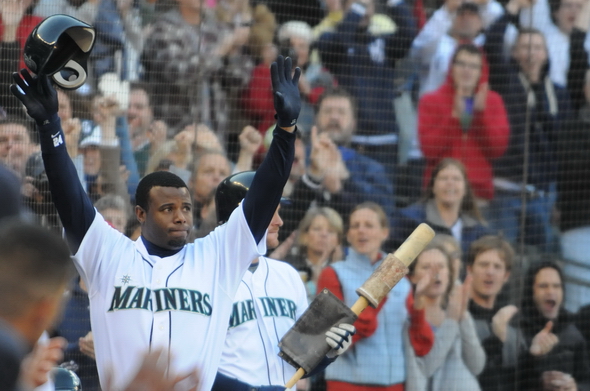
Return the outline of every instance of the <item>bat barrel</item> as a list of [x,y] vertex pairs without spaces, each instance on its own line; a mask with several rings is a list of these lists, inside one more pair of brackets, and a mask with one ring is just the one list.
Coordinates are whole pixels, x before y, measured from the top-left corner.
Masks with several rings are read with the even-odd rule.
[[382,300],[389,292],[408,272],[408,267],[431,240],[435,234],[431,227],[424,223],[418,226],[394,254],[390,254],[386,257],[375,271],[356,292],[367,300],[372,307],[377,307]]

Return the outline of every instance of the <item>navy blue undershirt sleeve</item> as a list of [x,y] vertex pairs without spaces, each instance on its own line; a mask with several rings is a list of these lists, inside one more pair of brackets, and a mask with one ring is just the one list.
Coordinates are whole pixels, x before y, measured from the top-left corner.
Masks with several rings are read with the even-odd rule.
[[71,252],[75,254],[85,235],[92,223],[96,212],[89,198],[83,188],[79,180],[76,169],[67,152],[64,135],[59,118],[56,113],[47,125],[38,126],[42,155],[53,202],[58,212],[69,243]]
[[257,243],[262,239],[279,204],[282,195],[283,189],[289,177],[294,157],[294,143],[296,138],[295,132],[290,133],[276,126],[273,132],[273,139],[266,156],[257,171],[250,186],[243,203],[243,208],[246,220]]

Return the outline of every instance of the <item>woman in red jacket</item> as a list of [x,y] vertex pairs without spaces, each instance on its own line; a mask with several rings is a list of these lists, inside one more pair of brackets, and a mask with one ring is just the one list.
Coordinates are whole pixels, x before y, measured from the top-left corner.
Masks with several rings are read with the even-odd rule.
[[493,198],[493,178],[491,160],[502,155],[507,147],[509,136],[509,126],[504,104],[499,94],[488,89],[488,81],[487,65],[480,49],[471,44],[462,44],[457,49],[452,58],[451,68],[446,81],[439,89],[422,97],[418,109],[418,130],[421,148],[427,162],[424,178],[425,182],[431,175],[432,170],[443,158],[452,157],[462,162],[466,167],[469,180],[477,198],[489,200]]

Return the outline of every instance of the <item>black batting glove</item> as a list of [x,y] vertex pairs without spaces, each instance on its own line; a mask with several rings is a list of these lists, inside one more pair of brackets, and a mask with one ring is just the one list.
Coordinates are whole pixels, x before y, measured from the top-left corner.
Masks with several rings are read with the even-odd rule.
[[14,72],[12,76],[15,83],[10,86],[11,91],[23,104],[26,108],[28,115],[35,120],[37,124],[41,126],[46,124],[57,115],[58,109],[58,103],[57,92],[52,86],[50,78],[46,75],[32,76],[26,69],[22,69],[20,73]]
[[282,56],[278,56],[277,60],[271,64],[271,77],[275,109],[278,126],[283,128],[295,126],[301,109],[301,101],[298,84],[301,73],[301,69],[297,67],[292,76],[292,59],[288,56],[285,60]]

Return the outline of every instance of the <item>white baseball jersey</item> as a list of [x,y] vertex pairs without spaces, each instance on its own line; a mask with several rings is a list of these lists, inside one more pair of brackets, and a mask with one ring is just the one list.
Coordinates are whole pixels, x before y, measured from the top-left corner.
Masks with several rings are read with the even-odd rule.
[[235,297],[227,334],[218,372],[254,386],[271,385],[283,385],[295,374],[296,369],[280,358],[278,344],[280,340],[307,308],[308,304],[306,291],[298,272],[287,263],[259,256],[259,264],[254,273],[247,271],[244,275]]
[[[200,390],[209,391],[215,378],[236,290],[252,259],[266,252],[266,235],[257,246],[244,216],[242,207],[237,207],[227,223],[219,227],[206,237],[187,245],[177,254],[162,258],[148,254],[141,238],[134,242],[110,227],[98,212],[83,240],[76,255],[76,265],[89,290],[91,324],[95,340],[95,351],[99,377],[104,387],[107,379],[112,386],[108,389],[121,390],[135,373],[148,349],[165,348],[169,373],[176,375],[198,368],[200,380]],[[187,384],[181,383],[177,390],[188,389]]]

